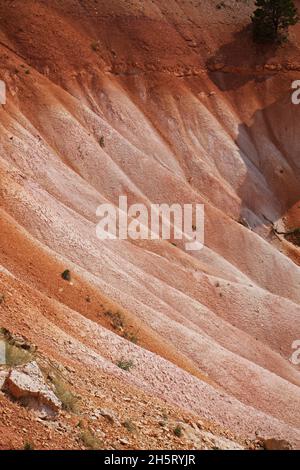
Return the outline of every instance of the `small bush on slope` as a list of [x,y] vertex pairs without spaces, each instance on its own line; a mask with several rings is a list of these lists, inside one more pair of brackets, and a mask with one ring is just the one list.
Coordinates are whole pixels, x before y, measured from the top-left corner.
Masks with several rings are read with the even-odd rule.
[[261,43],[272,43],[281,42],[286,39],[289,26],[296,24],[299,20],[297,9],[293,0],[256,0],[256,9],[252,17],[254,40]]

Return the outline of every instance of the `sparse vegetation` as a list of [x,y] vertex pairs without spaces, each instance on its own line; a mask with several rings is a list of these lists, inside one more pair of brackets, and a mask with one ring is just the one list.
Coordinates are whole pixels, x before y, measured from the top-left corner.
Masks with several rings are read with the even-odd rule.
[[123,424],[125,428],[126,428],[128,432],[132,433],[136,431],[137,429],[134,423],[130,420],[126,420]]
[[139,343],[138,342],[138,333],[136,332],[131,332],[125,331],[123,335],[124,339],[126,339],[131,342],[135,344]]
[[27,342],[21,337],[17,337],[11,334],[10,331],[2,327],[0,330],[0,339],[4,340],[5,346],[5,364],[8,366],[13,367],[25,364],[33,360],[36,347],[32,345]]
[[99,140],[99,145],[100,143],[101,148],[105,148],[105,141],[104,136],[101,136]]
[[256,0],[255,5],[257,7],[252,17],[254,41],[261,43],[282,43],[287,37],[288,30],[289,26],[295,25],[299,20],[297,9],[293,0]]
[[165,427],[167,425],[168,421],[168,416],[166,412],[163,412],[162,414],[162,418],[159,422],[160,426]]
[[66,281],[70,282],[71,280],[71,273],[69,269],[66,269],[61,275],[62,278]]
[[216,5],[217,10],[218,9],[221,9],[226,8],[226,5],[224,1],[222,1]]
[[138,342],[138,331],[131,331],[127,329],[124,328],[126,328],[126,324],[125,319],[123,314],[118,311],[114,312],[107,310],[104,314],[105,316],[110,318],[110,323],[114,330],[118,331],[118,332],[122,333],[123,338],[135,344],[139,343]]
[[91,48],[94,52],[98,51],[98,43],[96,42],[92,42],[91,44]]
[[94,434],[91,430],[86,429],[80,434],[80,438],[84,445],[86,447],[92,450],[99,450],[103,449],[103,444]]
[[124,320],[123,315],[119,312],[106,311],[105,314],[105,316],[109,317],[111,319],[111,323],[112,327],[116,330],[122,330],[124,326]]
[[53,385],[55,394],[59,399],[62,403],[63,409],[67,411],[75,413],[79,413],[79,401],[77,397],[70,391],[69,387],[64,380],[59,377],[59,376],[55,374],[51,374],[51,381]]
[[177,437],[181,437],[183,432],[182,427],[179,425],[178,425],[174,428],[174,432],[173,430],[175,436]]
[[125,371],[130,371],[130,370],[134,365],[133,361],[131,360],[126,360],[122,358],[116,364],[119,368]]
[[34,446],[31,442],[27,441],[24,444],[23,450],[24,449],[25,451],[29,451],[34,450]]
[[6,343],[6,358],[5,356],[6,365],[11,367],[15,367],[21,365],[27,364],[33,360],[33,355],[29,352],[21,348],[7,342]]

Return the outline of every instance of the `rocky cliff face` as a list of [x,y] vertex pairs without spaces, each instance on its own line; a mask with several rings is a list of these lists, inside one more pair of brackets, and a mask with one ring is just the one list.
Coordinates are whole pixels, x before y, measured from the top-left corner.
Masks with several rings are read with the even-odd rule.
[[[196,427],[246,447],[257,436],[288,440],[295,447],[300,447],[300,367],[290,362],[293,341],[300,339],[299,247],[282,234],[299,226],[300,172],[299,141],[300,107],[291,104],[292,82],[300,79],[299,26],[292,28],[289,42],[277,50],[253,45],[248,25],[254,1],[207,1],[161,0],[145,1],[15,0],[0,2],[0,77],[7,87],[7,103],[0,108],[0,262],[1,326],[37,345],[42,364],[46,360],[61,373],[81,403],[81,412],[62,411],[59,424],[40,423],[33,413],[0,393],[2,420],[0,426],[3,448],[21,446],[30,439],[42,448],[89,446],[81,433],[97,434],[104,447],[127,448],[204,446],[203,438],[190,433]],[[205,248],[198,252],[186,252],[182,242],[166,241],[99,240],[96,235],[97,207],[103,202],[118,205],[119,195],[127,195],[129,203],[205,203]],[[110,409],[117,417],[109,420],[100,413],[92,415],[98,407]],[[179,436],[173,432],[179,422],[190,427]],[[127,420],[134,423],[134,432],[129,432]],[[60,275],[67,269],[71,274],[66,280]]]

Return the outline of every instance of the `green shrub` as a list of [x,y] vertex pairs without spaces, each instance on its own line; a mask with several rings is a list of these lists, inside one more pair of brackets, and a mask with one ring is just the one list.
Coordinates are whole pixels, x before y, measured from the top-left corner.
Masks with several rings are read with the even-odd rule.
[[133,361],[131,360],[124,360],[123,358],[117,362],[116,365],[120,368],[125,371],[130,371],[130,370],[134,365]]
[[177,425],[174,429],[174,431],[173,431],[176,437],[181,437],[182,435],[182,427],[179,425]]
[[71,281],[71,273],[69,269],[66,269],[61,275],[62,278],[66,281]]
[[124,326],[124,320],[123,316],[120,312],[116,312],[106,311],[104,316],[108,316],[111,320],[111,324],[114,329],[118,330],[122,330]]
[[124,339],[125,339],[135,344],[139,343],[138,342],[138,336],[137,332],[131,332],[125,331],[123,335]]
[[34,450],[34,446],[31,442],[27,441],[24,443],[24,447],[23,449],[27,451]]
[[5,359],[6,361],[6,365],[13,367],[26,364],[32,361],[33,359],[33,354],[25,350],[7,342],[6,345],[6,355]]
[[54,387],[54,393],[62,403],[63,409],[67,411],[75,413],[79,413],[79,402],[77,397],[70,391],[69,387],[64,380],[57,376],[54,373],[51,377],[51,381]]
[[126,428],[128,432],[135,432],[137,428],[136,427],[134,423],[131,422],[133,421],[127,420],[123,423],[123,424],[125,428]]
[[99,450],[103,449],[103,443],[89,430],[84,430],[80,435],[80,439],[81,439],[85,447],[86,447],[92,450]]
[[99,143],[101,147],[101,148],[105,148],[105,141],[104,136],[101,136],[100,140],[99,138]]
[[280,43],[286,39],[289,26],[296,24],[299,20],[297,9],[293,0],[256,0],[255,4],[257,8],[252,16],[254,40],[260,43]]
[[91,49],[96,52],[97,50],[98,52],[98,43],[97,42],[93,42],[91,45]]

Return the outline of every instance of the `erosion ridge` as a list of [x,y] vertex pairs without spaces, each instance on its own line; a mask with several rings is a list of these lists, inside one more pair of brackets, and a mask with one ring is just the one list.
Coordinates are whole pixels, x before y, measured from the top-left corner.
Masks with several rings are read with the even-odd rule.
[[[218,1],[154,0],[150,2],[137,1],[17,0],[0,2],[0,77],[7,86],[7,103],[0,107],[0,293],[1,326],[38,346],[42,370],[46,360],[59,369],[70,389],[80,398],[80,412],[62,411],[58,421],[44,421],[0,392],[2,448],[19,448],[31,440],[39,448],[88,448],[87,430],[106,448],[177,448],[250,447],[258,437],[284,439],[300,449],[300,368],[290,362],[293,341],[300,338],[299,248],[272,230],[272,223],[287,230],[299,225],[299,142],[300,108],[291,103],[291,83],[299,78],[299,25],[292,27],[289,42],[277,49],[254,46],[248,24],[254,2],[225,0],[223,9],[217,9]],[[119,194],[126,194],[130,203],[205,203],[205,248],[200,252],[188,253],[181,242],[116,240],[102,242],[96,237],[97,207],[105,201],[118,205]],[[134,365],[127,371],[117,366],[123,359]],[[61,278],[65,268],[71,271],[71,283]],[[110,421],[98,409],[110,409],[114,416]],[[217,444],[206,435],[207,431],[220,438]],[[183,430],[180,436],[173,432],[179,422]]]

